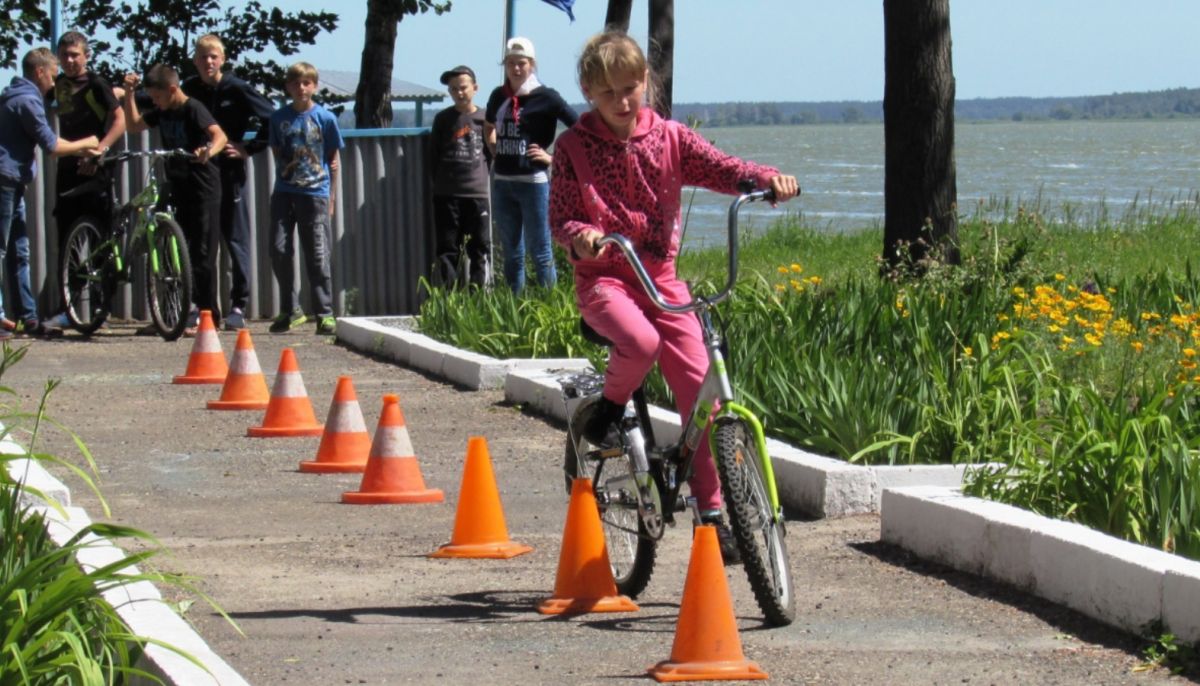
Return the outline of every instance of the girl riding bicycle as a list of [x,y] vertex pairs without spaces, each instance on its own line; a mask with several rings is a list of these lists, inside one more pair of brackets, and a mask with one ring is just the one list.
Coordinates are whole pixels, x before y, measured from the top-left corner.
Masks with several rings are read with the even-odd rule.
[[[691,300],[686,285],[677,278],[675,261],[680,247],[681,188],[686,184],[735,195],[739,182],[748,179],[773,191],[780,202],[798,194],[796,177],[724,154],[686,126],[659,116],[645,101],[655,97],[645,57],[637,43],[622,32],[611,31],[594,36],[585,46],[578,64],[579,84],[592,109],[556,141],[550,197],[550,220],[553,238],[567,249],[574,267],[577,302],[584,321],[612,344],[603,393],[595,414],[583,429],[584,438],[596,446],[608,444],[612,425],[623,416],[626,404],[657,360],[682,417],[688,416],[709,365],[698,322],[692,313],[668,313],[657,308],[643,290],[628,262],[619,251],[596,250],[595,241],[608,233],[621,233],[631,240],[664,299],[677,303]],[[706,523],[716,524],[725,561],[735,562],[738,548],[722,518],[720,485],[707,442],[702,440],[688,484]]]

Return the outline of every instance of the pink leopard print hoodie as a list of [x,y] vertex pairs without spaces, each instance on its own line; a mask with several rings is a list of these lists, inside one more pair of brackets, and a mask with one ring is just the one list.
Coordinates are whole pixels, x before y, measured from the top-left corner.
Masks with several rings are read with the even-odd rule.
[[665,120],[649,107],[640,110],[636,129],[629,141],[618,141],[596,113],[588,112],[558,138],[555,147],[549,206],[552,238],[566,248],[574,264],[599,267],[607,263],[626,263],[621,251],[609,248],[598,260],[578,260],[570,246],[573,235],[592,226],[604,233],[620,233],[629,238],[645,263],[673,262],[679,251],[681,187],[688,184],[727,194],[737,193],[737,183],[750,178],[765,188],[778,169],[744,161],[719,151],[696,132],[674,120]]

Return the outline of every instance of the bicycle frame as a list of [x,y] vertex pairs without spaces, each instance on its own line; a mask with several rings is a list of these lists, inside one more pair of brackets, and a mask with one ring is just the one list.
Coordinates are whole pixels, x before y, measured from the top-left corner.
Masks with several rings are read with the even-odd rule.
[[[142,188],[127,203],[119,204],[110,184],[110,198],[112,209],[109,220],[115,230],[120,224],[120,233],[114,231],[112,236],[93,251],[90,257],[109,249],[113,256],[115,269],[122,281],[128,278],[128,272],[125,254],[136,254],[138,245],[145,239],[148,267],[154,274],[161,270],[159,251],[152,249],[157,221],[173,218],[171,213],[156,210],[160,197],[160,188],[155,167],[155,157],[166,156],[160,153],[123,152],[113,156],[113,161],[123,161],[137,157],[145,157],[151,159]],[[121,215],[127,215],[133,225],[126,226]],[[179,258],[177,252],[169,257],[178,265]],[[177,251],[178,247],[172,244],[172,250]],[[180,154],[173,151],[168,154]]]
[[[722,417],[734,416],[746,422],[752,432],[774,517],[778,520],[783,516],[774,474],[761,423],[749,409],[736,402],[721,349],[721,339],[709,316],[711,308],[731,295],[737,276],[737,213],[743,204],[771,198],[766,190],[740,195],[730,207],[728,223],[729,237],[729,258],[728,279],[724,289],[714,296],[697,298],[690,303],[676,304],[665,302],[627,239],[619,234],[607,235],[597,241],[597,246],[615,244],[625,255],[647,294],[661,310],[677,313],[694,312],[699,321],[710,365],[698,393],[696,403],[682,432],[678,462],[685,475],[689,473],[692,461],[708,426]],[[666,488],[664,502],[675,502],[681,483],[659,485]],[[712,444],[713,435],[709,432],[710,451],[715,461],[717,453]]]

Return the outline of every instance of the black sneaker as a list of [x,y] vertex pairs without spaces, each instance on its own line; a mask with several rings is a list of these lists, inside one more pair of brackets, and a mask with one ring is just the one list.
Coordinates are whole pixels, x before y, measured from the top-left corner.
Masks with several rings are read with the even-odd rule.
[[706,514],[701,516],[701,523],[715,527],[724,566],[736,565],[741,563],[741,554],[735,537],[731,529],[724,521],[723,517],[719,513],[714,515]]
[[224,319],[224,329],[227,331],[236,331],[245,328],[245,320],[243,311],[235,307]]
[[625,406],[611,401],[601,396],[594,409],[593,413],[586,421],[582,430],[583,437],[594,446],[601,447],[612,446],[611,436],[616,433],[613,425],[624,416]]

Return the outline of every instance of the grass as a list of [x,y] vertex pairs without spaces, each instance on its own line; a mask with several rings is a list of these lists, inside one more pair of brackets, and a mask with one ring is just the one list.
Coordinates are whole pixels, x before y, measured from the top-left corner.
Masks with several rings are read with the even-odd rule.
[[[1196,194],[1084,215],[1072,208],[1018,207],[1000,200],[982,203],[960,219],[961,267],[931,264],[921,279],[898,273],[882,279],[876,257],[883,240],[878,226],[837,235],[803,225],[802,217],[790,216],[756,236],[744,238],[738,291],[720,309],[731,354],[729,367],[741,399],[759,415],[771,436],[849,461],[876,464],[1001,462],[1001,469],[972,470],[965,486],[969,492],[1092,526],[1117,536],[1200,559],[1200,408],[1193,399],[1200,384],[1200,274],[1200,211]],[[489,294],[432,292],[420,319],[423,332],[476,350],[473,340],[488,340],[487,353],[496,357],[583,355],[602,365],[605,353],[580,341],[570,285],[518,300],[501,287]],[[725,279],[725,251],[701,250],[682,255],[679,270],[697,292],[712,292]],[[652,375],[646,384],[657,403],[668,404],[662,380]]]

